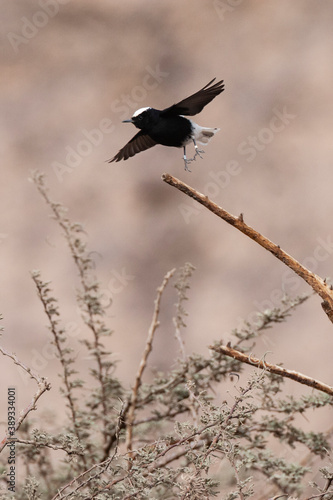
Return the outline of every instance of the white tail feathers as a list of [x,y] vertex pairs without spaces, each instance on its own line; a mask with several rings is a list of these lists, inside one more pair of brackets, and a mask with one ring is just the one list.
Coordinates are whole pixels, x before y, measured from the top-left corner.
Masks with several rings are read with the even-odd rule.
[[200,143],[201,144],[208,144],[208,143],[213,136],[221,129],[217,128],[212,128],[202,127],[191,121],[193,129],[192,136],[195,140],[195,141]]

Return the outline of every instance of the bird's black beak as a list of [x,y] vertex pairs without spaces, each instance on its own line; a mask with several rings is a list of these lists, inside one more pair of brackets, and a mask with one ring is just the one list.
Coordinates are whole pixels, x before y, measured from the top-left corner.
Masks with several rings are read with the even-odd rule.
[[126,119],[128,120],[124,120],[121,122],[126,123],[133,123],[133,120],[131,119]]

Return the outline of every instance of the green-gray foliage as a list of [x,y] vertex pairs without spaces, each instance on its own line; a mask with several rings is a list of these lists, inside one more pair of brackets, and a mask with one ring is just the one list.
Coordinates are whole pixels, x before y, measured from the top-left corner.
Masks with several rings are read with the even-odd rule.
[[[63,207],[51,201],[42,176],[36,173],[34,180],[67,241],[80,281],[77,300],[88,335],[82,343],[93,362],[91,372],[78,378],[75,355],[67,340],[61,317],[61,309],[50,284],[42,279],[40,272],[33,272],[32,277],[47,318],[58,360],[64,406],[62,411],[67,413],[67,425],[56,433],[48,432],[36,413],[33,428],[27,419],[18,433],[18,451],[26,478],[21,480],[15,496],[16,500],[54,499],[154,499],[164,500],[177,498],[199,500],[217,497],[225,500],[253,498],[262,499],[279,495],[300,495],[309,481],[304,478],[309,470],[312,478],[319,468],[324,479],[320,486],[312,483],[315,498],[333,498],[332,487],[333,478],[332,465],[323,461],[329,454],[329,436],[323,432],[305,432],[298,424],[298,416],[332,404],[332,397],[314,391],[297,399],[284,393],[284,378],[253,368],[251,376],[244,376],[242,363],[212,350],[205,355],[183,353],[169,371],[155,374],[153,381],[140,384],[135,402],[135,419],[133,423],[133,450],[130,455],[125,447],[126,423],[131,401],[131,391],[116,377],[117,365],[103,342],[112,335],[106,323],[106,307],[103,302],[98,280],[94,275],[94,264],[83,240],[83,228],[70,221]],[[256,324],[246,323],[242,329],[233,331],[233,347],[250,354],[262,333],[287,320],[289,315],[305,301],[307,297],[286,298],[279,308],[259,314]],[[187,263],[179,272],[175,285],[178,297],[174,322],[179,341],[187,313],[184,307],[194,267]],[[301,463],[292,451],[299,448],[307,459]],[[312,458],[318,456],[316,468],[312,467]],[[12,498],[3,490],[3,498]]]

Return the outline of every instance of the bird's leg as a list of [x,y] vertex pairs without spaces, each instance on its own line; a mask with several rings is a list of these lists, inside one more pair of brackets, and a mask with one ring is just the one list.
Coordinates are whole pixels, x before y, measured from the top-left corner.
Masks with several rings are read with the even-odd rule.
[[189,164],[191,160],[188,160],[186,154],[186,146],[183,146],[184,154],[183,156],[185,165],[185,170],[189,172],[191,172],[191,170],[189,168],[188,164]]
[[198,147],[194,138],[192,138],[194,144],[195,150],[195,156],[193,158],[194,161],[198,155],[202,160],[204,158],[200,155],[202,154],[206,151],[203,150],[200,150]]

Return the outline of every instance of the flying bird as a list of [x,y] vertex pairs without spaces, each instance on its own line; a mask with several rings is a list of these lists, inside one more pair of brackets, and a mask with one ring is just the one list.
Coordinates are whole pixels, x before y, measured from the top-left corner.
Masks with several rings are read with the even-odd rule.
[[[189,167],[189,163],[194,160],[204,152],[198,148],[197,143],[203,144],[207,144],[214,134],[220,130],[219,128],[209,128],[200,126],[184,116],[192,116],[202,111],[203,108],[224,90],[224,85],[223,80],[213,84],[215,78],[197,92],[177,103],[163,110],[159,110],[149,107],[144,107],[136,110],[131,119],[125,120],[122,123],[132,123],[140,130],[112,159],[108,160],[109,163],[127,159],[158,144],[173,147],[183,147],[184,156],[185,170],[190,171]],[[186,152],[186,145],[190,144],[192,141],[195,149],[195,156],[191,159],[187,159]]]

